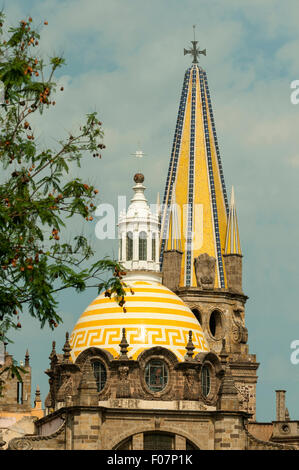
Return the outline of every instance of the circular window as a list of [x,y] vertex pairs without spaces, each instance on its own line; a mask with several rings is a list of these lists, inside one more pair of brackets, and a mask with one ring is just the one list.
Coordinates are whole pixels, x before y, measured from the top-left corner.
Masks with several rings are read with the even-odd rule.
[[162,391],[166,386],[168,382],[168,369],[166,365],[163,361],[159,360],[155,360],[153,359],[148,362],[145,369],[145,380],[147,385],[151,391],[156,392]]
[[192,312],[195,316],[200,325],[202,325],[202,320],[201,313],[196,309],[192,309]]
[[201,381],[202,393],[204,397],[207,397],[209,395],[211,387],[210,371],[208,366],[203,366],[201,373]]
[[106,369],[102,362],[98,361],[93,361],[92,364],[93,370],[97,385],[97,388],[98,392],[102,391],[106,383],[107,378],[107,374]]
[[287,424],[283,424],[281,427],[281,431],[284,433],[289,433],[290,431],[290,429],[288,425]]
[[222,337],[223,331],[221,313],[216,310],[211,313],[209,321],[209,327],[211,334],[215,339],[219,339]]

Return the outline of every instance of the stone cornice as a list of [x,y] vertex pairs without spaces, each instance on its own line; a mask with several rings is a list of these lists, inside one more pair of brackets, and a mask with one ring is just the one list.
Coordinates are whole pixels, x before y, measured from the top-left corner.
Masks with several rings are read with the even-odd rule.
[[173,416],[177,418],[181,417],[184,419],[189,416],[191,418],[197,417],[201,419],[209,418],[218,419],[223,416],[241,416],[247,419],[252,415],[244,411],[200,410],[177,410],[157,409],[117,408],[113,408],[102,406],[84,406],[76,405],[68,407],[63,407],[35,422],[37,427],[50,421],[60,416],[61,416],[64,420],[67,414],[76,414],[79,412],[101,412],[106,415],[120,415],[125,414],[146,416],[154,416],[158,414],[161,416]]
[[242,293],[231,291],[233,290],[219,288],[215,289],[203,289],[196,287],[179,287],[175,292],[178,296],[183,297],[181,296],[186,296],[188,301],[188,297],[209,298],[213,297],[216,298],[236,301],[237,300],[245,304],[249,297]]

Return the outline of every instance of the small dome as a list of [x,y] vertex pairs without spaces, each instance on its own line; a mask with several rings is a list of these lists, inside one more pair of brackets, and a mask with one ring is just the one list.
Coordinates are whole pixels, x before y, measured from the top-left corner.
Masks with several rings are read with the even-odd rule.
[[[129,344],[128,353],[129,358],[136,359],[143,350],[156,346],[162,346],[172,351],[181,362],[185,358],[189,329],[193,332],[194,354],[210,351],[201,327],[195,316],[180,298],[166,287],[157,282],[145,281],[131,281],[126,291],[125,304],[126,312],[112,299],[108,298],[101,294],[93,301],[81,316],[75,326],[70,339],[72,358],[73,362],[81,352],[90,347],[98,347],[109,351],[116,359],[120,353],[119,345],[122,335],[122,328],[126,328],[126,337]],[[130,291],[130,287],[134,291],[134,296]]]

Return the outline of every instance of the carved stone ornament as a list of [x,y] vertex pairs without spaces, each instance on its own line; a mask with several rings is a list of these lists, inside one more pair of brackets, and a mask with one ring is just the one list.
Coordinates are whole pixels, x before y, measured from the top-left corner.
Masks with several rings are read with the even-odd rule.
[[118,367],[119,379],[119,380],[117,388],[116,397],[119,398],[129,398],[131,394],[130,391],[130,386],[128,378],[129,368],[128,366],[122,365]]
[[249,400],[250,392],[247,386],[246,385],[236,384],[235,385],[235,386],[238,392],[238,396],[240,407],[240,409],[244,411],[248,411],[249,407]]
[[199,287],[208,288],[212,289],[214,287],[215,279],[215,275],[216,259],[210,256],[206,253],[204,253],[195,258],[194,261],[195,272],[197,281],[197,286]]
[[235,343],[241,343],[246,344],[248,339],[248,331],[246,327],[244,327],[241,323],[233,322],[235,323],[232,329],[232,336]]
[[246,344],[248,339],[248,331],[246,327],[245,328],[244,317],[244,308],[236,304],[233,308],[234,315],[233,318],[233,324],[232,333],[233,341],[236,343],[241,343]]
[[234,342],[237,343],[241,343],[246,344],[248,339],[248,331],[244,324],[244,322],[239,313],[238,311],[236,315],[236,310],[234,310],[235,314],[233,318],[232,337]]
[[73,383],[70,372],[68,373],[63,376],[63,382],[59,390],[57,395],[57,399],[60,401],[65,401],[65,397],[68,395],[73,395]]
[[184,393],[184,399],[190,400],[194,400],[198,399],[198,396],[196,384],[196,371],[193,369],[189,369],[185,372]]
[[33,446],[30,440],[22,438],[13,438],[9,443],[8,449],[11,450],[32,450],[33,448]]

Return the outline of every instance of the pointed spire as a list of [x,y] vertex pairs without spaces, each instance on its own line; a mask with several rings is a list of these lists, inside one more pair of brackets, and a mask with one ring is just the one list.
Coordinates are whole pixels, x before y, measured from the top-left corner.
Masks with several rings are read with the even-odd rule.
[[[178,211],[181,216],[180,231],[183,253],[180,272],[180,281],[179,286],[197,287],[196,278],[193,261],[198,256],[205,253],[216,259],[216,265],[215,288],[226,288],[226,283],[223,260],[228,211],[228,203],[211,101],[206,72],[195,63],[186,71],[182,92],[169,167],[163,201],[163,214],[161,231],[160,265],[163,265],[164,252],[170,249],[167,235],[171,230],[171,213],[169,209],[175,195]],[[199,55],[196,47],[192,54]]]
[[222,395],[237,395],[238,393],[237,389],[236,389],[234,381],[229,364],[230,363],[227,363],[225,368],[225,372],[223,378],[222,383],[220,387],[219,394]]
[[178,215],[178,207],[176,203],[175,193],[173,193],[171,202],[170,211],[170,217],[168,229],[168,244],[167,248],[171,250],[175,250],[182,251],[181,237],[180,228],[180,223]]
[[66,332],[66,340],[63,349],[64,354],[63,357],[63,362],[67,363],[70,362],[70,355],[71,347],[69,341],[69,334],[70,333]]
[[98,405],[98,391],[97,384],[91,363],[89,357],[84,364],[82,372],[82,377],[78,389],[78,400],[80,405]]
[[97,389],[97,386],[95,377],[91,363],[90,359],[87,359],[83,366],[82,375],[79,387],[80,391],[82,389],[88,389],[90,390]]
[[225,254],[235,254],[242,255],[240,242],[236,210],[235,200],[234,187],[232,187],[229,214],[226,233],[225,250]]
[[195,347],[192,340],[192,330],[189,330],[189,337],[188,342],[186,346],[187,354],[186,352],[185,358],[184,356],[185,361],[191,361],[193,360],[193,356]]
[[29,363],[30,358],[29,353],[27,348],[25,355],[25,367],[29,367],[30,364]]
[[234,379],[231,372],[230,367],[228,362],[225,367],[224,374],[219,390],[218,394],[217,409],[220,410],[239,411],[239,403],[238,392],[235,386]]
[[129,343],[127,341],[126,336],[126,332],[125,328],[122,328],[122,338],[120,344],[119,343],[121,353],[120,354],[119,359],[128,359],[128,357],[127,355]]

